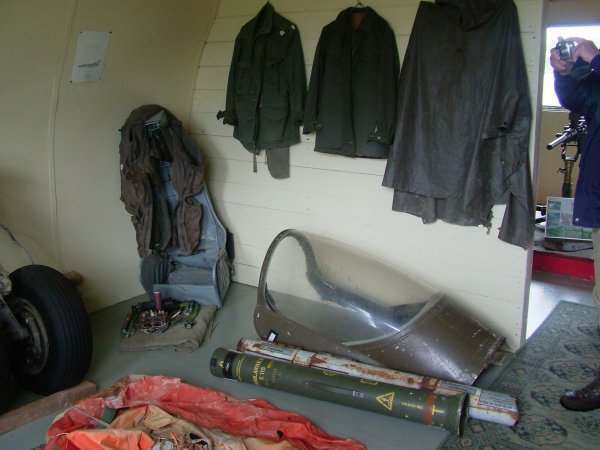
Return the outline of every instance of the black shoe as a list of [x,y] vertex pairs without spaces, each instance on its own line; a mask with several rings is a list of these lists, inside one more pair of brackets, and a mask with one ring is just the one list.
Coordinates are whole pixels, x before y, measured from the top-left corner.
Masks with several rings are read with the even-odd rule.
[[560,402],[563,407],[569,410],[578,411],[589,411],[600,408],[600,371],[595,379],[589,384],[583,388],[575,391],[571,391],[566,393],[560,397]]

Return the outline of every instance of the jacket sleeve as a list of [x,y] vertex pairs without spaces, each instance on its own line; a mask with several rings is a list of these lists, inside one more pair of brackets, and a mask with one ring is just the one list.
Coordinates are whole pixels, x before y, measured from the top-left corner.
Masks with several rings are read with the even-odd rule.
[[235,125],[234,126],[238,124],[238,119],[236,107],[236,82],[238,74],[238,65],[237,63],[239,58],[241,42],[239,39],[236,39],[232,58],[230,68],[227,87],[226,98],[226,107],[224,111],[219,111],[217,114],[217,119],[223,118],[223,124]]
[[378,77],[379,79],[377,94],[377,109],[376,128],[368,135],[368,140],[377,142],[387,145],[391,145],[393,139],[396,123],[396,110],[397,88],[400,66],[398,51],[394,33],[386,24],[387,28],[382,39],[382,46]]
[[316,130],[316,122],[319,116],[319,112],[318,107],[324,67],[323,61],[324,55],[323,49],[324,33],[322,32],[317,45],[314,58],[304,112],[303,129],[303,134],[310,134]]
[[291,82],[290,89],[290,116],[294,123],[298,125],[302,125],[306,95],[306,77],[304,59],[302,46],[299,32],[297,29],[290,45],[289,52],[292,57],[290,78]]
[[[498,84],[495,96],[489,107],[490,112],[485,123],[483,139],[493,141],[497,139],[504,140],[501,163],[499,168],[503,171],[504,187],[509,194],[506,200],[506,208],[498,236],[500,240],[527,249],[532,245],[535,231],[535,205],[530,170],[529,151],[532,117],[532,111],[526,66],[516,7],[511,5],[512,12],[507,19],[505,26],[506,44],[502,51],[495,55],[498,62],[495,78]],[[505,67],[510,67],[511,71],[506,71]]]
[[[596,56],[592,61],[590,65],[593,70],[589,75],[579,80],[574,78],[570,75],[563,76],[555,71],[555,91],[561,105],[570,111],[581,114],[591,119],[599,112],[597,107],[600,100],[600,87],[597,81],[600,74],[600,56]],[[575,70],[580,62],[578,61],[574,67]]]

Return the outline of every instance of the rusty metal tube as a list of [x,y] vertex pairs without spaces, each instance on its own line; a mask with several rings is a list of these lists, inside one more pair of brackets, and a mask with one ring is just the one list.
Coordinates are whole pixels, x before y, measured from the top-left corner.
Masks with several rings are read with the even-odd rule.
[[507,394],[495,392],[468,385],[431,378],[358,362],[330,354],[310,352],[297,347],[260,340],[243,338],[238,342],[237,350],[243,353],[251,353],[285,361],[296,365],[333,371],[348,375],[415,389],[425,389],[439,394],[452,395],[463,393],[468,394],[467,412],[470,417],[480,420],[511,426],[515,425],[519,418],[516,399]]
[[457,435],[461,434],[465,418],[465,406],[466,394],[449,395],[437,394],[427,390],[408,388],[346,375],[331,371],[301,366],[268,358],[237,352],[218,347],[213,353],[210,363],[211,373],[215,376],[271,388],[304,396],[388,415],[434,427],[443,428]]

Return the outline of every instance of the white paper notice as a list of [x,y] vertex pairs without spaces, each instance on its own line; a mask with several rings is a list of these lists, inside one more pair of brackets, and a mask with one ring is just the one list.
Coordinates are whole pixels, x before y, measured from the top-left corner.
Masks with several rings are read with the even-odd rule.
[[85,31],[81,31],[78,36],[74,63],[71,78],[71,82],[78,83],[96,81],[102,78],[110,36],[110,32]]

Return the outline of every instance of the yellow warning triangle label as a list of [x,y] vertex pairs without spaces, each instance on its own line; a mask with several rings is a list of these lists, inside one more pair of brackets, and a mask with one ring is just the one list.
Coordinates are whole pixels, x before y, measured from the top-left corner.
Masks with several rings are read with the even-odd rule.
[[383,394],[376,397],[376,400],[387,409],[390,411],[392,411],[393,402],[395,393],[394,392],[390,392],[390,393]]

